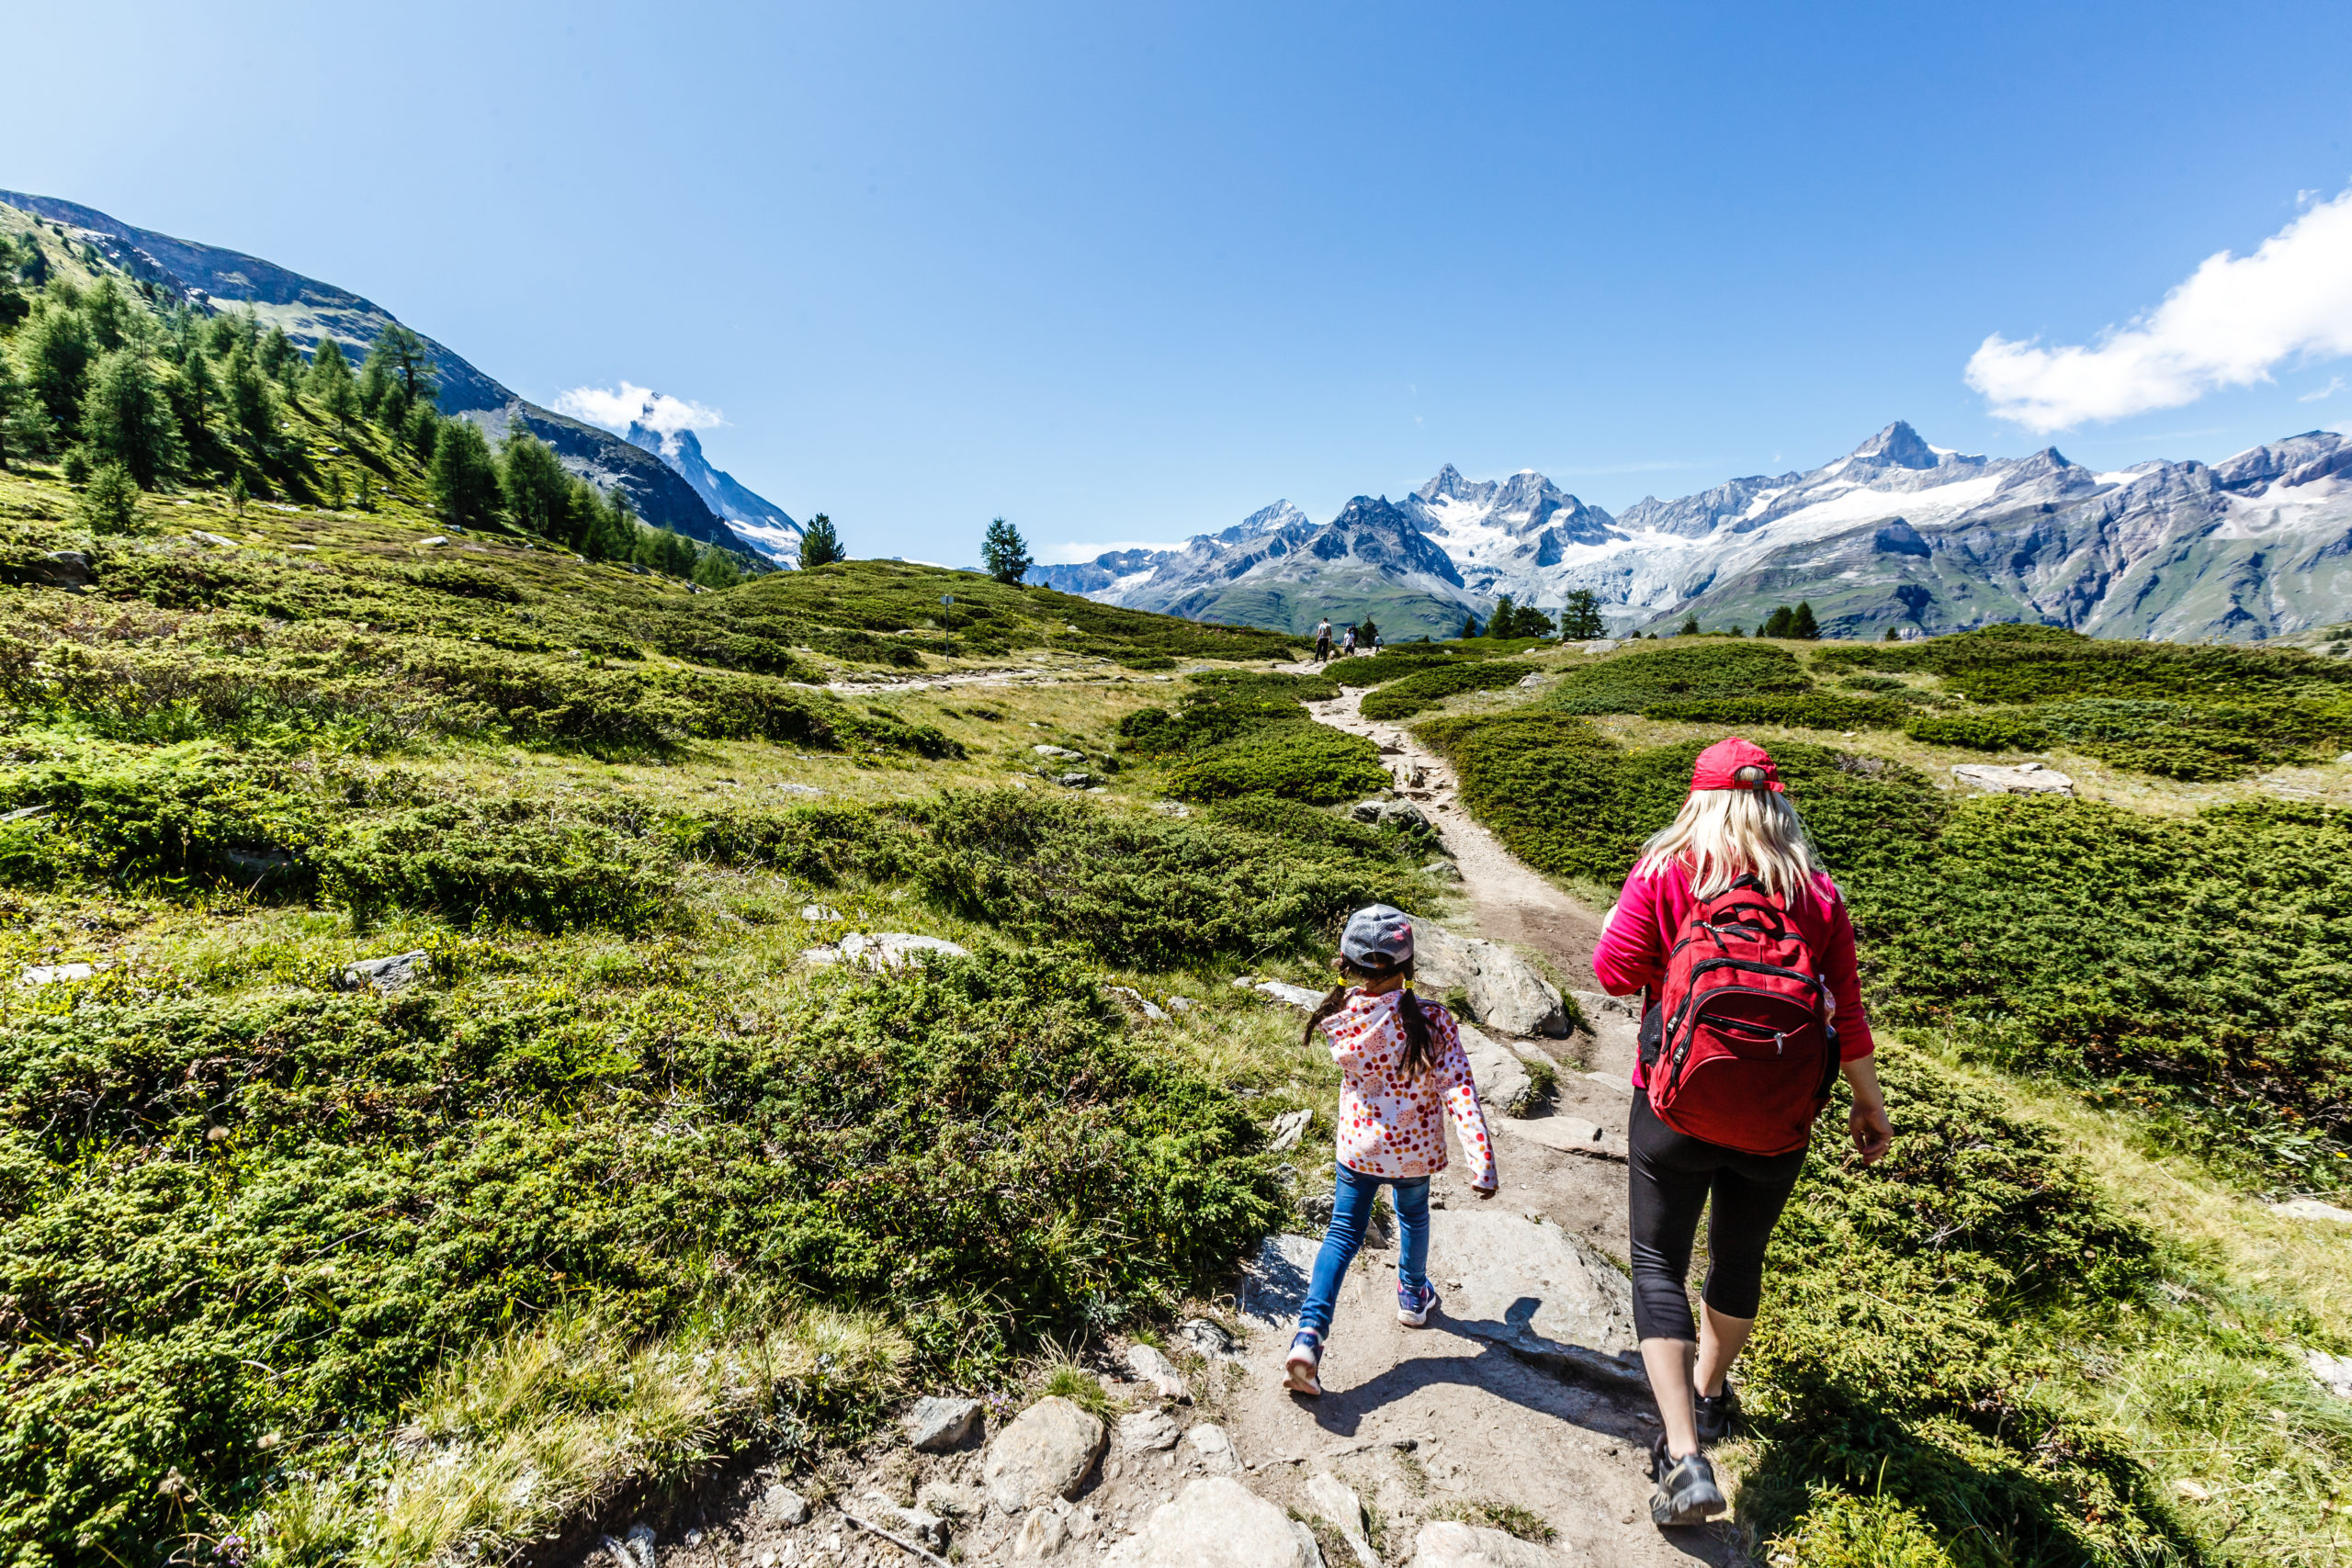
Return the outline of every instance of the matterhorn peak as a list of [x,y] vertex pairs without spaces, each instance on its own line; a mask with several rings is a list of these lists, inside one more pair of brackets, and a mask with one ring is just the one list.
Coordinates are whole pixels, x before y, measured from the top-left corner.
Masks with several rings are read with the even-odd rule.
[[1899,467],[1916,469],[1935,468],[1939,461],[1937,455],[1905,421],[1897,420],[1858,446],[1850,456],[1856,459],[1871,458]]

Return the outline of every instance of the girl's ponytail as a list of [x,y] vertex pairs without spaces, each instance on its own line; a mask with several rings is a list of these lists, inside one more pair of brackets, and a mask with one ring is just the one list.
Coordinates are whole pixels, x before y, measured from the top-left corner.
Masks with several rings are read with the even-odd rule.
[[[1397,999],[1397,1011],[1406,1043],[1401,1066],[1406,1077],[1418,1077],[1430,1069],[1434,1062],[1431,1029],[1419,1000],[1411,988],[1415,967],[1409,959],[1399,967],[1370,972],[1353,963],[1342,961],[1343,974],[1357,979],[1382,979],[1401,972],[1406,984]],[[1318,1027],[1344,1006],[1351,986],[1344,980],[1327,994],[1310,1014],[1302,1033],[1301,1045],[1313,1045]]]

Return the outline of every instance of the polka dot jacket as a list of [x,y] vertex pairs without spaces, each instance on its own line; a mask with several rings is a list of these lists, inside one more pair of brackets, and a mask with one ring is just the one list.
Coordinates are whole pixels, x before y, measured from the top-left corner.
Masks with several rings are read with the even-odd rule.
[[1356,990],[1321,1026],[1344,1077],[1338,1122],[1338,1160],[1361,1175],[1408,1180],[1435,1174],[1449,1164],[1442,1119],[1452,1113],[1466,1158],[1476,1166],[1475,1186],[1491,1189],[1498,1181],[1490,1136],[1454,1020],[1443,1006],[1423,998],[1419,1003],[1430,1024],[1432,1066],[1414,1079],[1401,1071],[1407,1043],[1397,1009],[1402,990],[1374,996]]

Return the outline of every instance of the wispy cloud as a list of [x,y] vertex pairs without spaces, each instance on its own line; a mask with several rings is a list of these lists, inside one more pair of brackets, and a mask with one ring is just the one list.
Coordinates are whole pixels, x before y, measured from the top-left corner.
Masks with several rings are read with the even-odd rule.
[[726,423],[718,410],[635,385],[623,379],[616,389],[580,387],[559,392],[552,402],[557,411],[622,434],[634,422],[667,438],[682,431],[715,428]]
[[2325,386],[2299,397],[2299,402],[2312,402],[2326,400],[2346,386],[2345,378],[2340,375],[2332,377]]
[[1991,334],[1966,365],[1965,382],[1988,400],[1992,413],[2041,433],[2188,404],[2213,390],[2259,382],[2290,358],[2352,355],[2352,189],[2309,209],[2247,256],[2214,254],[2152,310],[2120,329],[2109,328],[2094,345],[2045,346]]
[[1706,461],[1642,461],[1603,466],[1562,468],[1551,470],[1553,474],[1562,477],[1589,477],[1658,472],[1682,471],[1710,466]]

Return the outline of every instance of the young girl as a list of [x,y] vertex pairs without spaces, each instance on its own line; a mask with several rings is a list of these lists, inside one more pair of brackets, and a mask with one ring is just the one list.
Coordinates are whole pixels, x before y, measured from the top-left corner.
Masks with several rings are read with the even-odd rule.
[[[1629,1134],[1629,1229],[1636,1331],[1664,1429],[1653,1450],[1653,1518],[1659,1526],[1701,1523],[1727,1506],[1701,1447],[1726,1435],[1738,1410],[1725,1374],[1754,1326],[1767,1243],[1804,1163],[1808,1134],[1758,1123],[1751,1137],[1742,1120],[1761,1115],[1737,1102],[1705,1106],[1708,1127],[1730,1143],[1709,1142],[1678,1130],[1652,1108],[1645,1069],[1637,1063]],[[1871,1061],[1872,1042],[1859,991],[1853,929],[1838,887],[1819,864],[1767,752],[1736,736],[1708,749],[1696,759],[1690,792],[1674,822],[1649,839],[1611,911],[1593,961],[1595,975],[1612,996],[1646,990],[1655,1008],[1671,953],[1698,906],[1751,878],[1804,944],[1827,988],[1838,1066],[1853,1091],[1849,1132],[1863,1164],[1878,1161],[1892,1144],[1892,1129]],[[1709,1269],[1702,1295],[1704,1325],[1693,1325],[1685,1283],[1700,1213],[1711,1199]],[[1827,1082],[1826,1049],[1816,1058]]]
[[1410,989],[1415,948],[1410,919],[1396,908],[1377,904],[1356,911],[1346,924],[1335,966],[1344,978],[1320,1003],[1305,1029],[1307,1043],[1322,1030],[1343,1073],[1333,1211],[1286,1363],[1286,1386],[1301,1393],[1319,1395],[1318,1366],[1341,1279],[1358,1251],[1380,1186],[1390,1183],[1401,1235],[1397,1292],[1399,1323],[1421,1327],[1440,1299],[1426,1276],[1430,1177],[1449,1162],[1442,1118],[1451,1112],[1467,1158],[1478,1166],[1473,1190],[1481,1201],[1494,1196],[1498,1180],[1489,1134],[1454,1021],[1443,1006],[1419,1000]]

